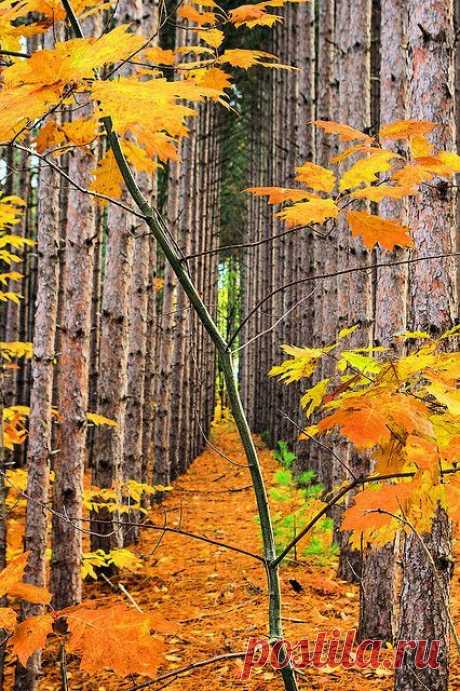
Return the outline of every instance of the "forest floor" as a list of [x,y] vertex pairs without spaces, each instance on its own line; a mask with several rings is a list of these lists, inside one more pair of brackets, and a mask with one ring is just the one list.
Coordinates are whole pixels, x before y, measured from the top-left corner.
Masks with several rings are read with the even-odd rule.
[[[159,663],[158,676],[196,662],[234,651],[245,651],[249,637],[266,636],[266,586],[263,566],[253,559],[214,545],[171,533],[162,534],[145,528],[135,549],[146,565],[140,574],[121,574],[113,583],[121,582],[129,595],[115,594],[104,581],[85,585],[85,596],[107,602],[132,599],[143,611],[154,612],[167,622],[162,638],[166,647],[165,658]],[[178,480],[162,505],[153,510],[150,517],[155,524],[177,527],[254,552],[260,552],[255,505],[247,468],[231,464],[211,450],[205,450],[195,461],[187,473]],[[359,600],[357,587],[336,579],[334,559],[320,560],[304,557],[298,564],[290,563],[281,571],[286,637],[293,641],[305,638],[313,640],[320,631],[340,630],[344,635],[356,626]],[[217,691],[223,689],[258,691],[282,689],[278,675],[269,667],[253,670],[250,681],[241,681],[242,660],[230,659],[194,670],[148,687],[155,691],[166,686],[173,691]],[[299,680],[302,689],[388,690],[392,688],[392,671],[383,666],[377,669],[347,669],[327,666],[319,669],[307,668],[305,677]],[[68,659],[70,690],[105,691],[128,690],[146,678],[120,680],[106,671],[92,678],[78,670],[78,660]],[[244,466],[245,460],[236,432],[230,422],[221,422],[214,427],[213,440],[227,456]],[[44,657],[44,678],[40,687],[45,691],[61,690],[56,651],[50,650]],[[270,483],[279,467],[272,454],[258,438],[258,445],[266,479]],[[453,664],[451,689],[460,689],[460,671]],[[300,593],[295,593],[290,582],[293,578],[304,587]],[[459,578],[455,575],[454,600],[459,601]],[[460,626],[460,608],[456,607],[457,622]]]

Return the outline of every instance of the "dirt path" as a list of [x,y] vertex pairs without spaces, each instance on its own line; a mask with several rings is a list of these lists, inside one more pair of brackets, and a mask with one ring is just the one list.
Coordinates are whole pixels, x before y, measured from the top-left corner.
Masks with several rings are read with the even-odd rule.
[[[140,609],[161,614],[168,623],[164,637],[168,650],[158,674],[168,672],[211,657],[245,649],[250,637],[266,635],[266,589],[263,565],[251,558],[215,545],[174,534],[144,530],[135,551],[145,559],[147,566],[141,574],[120,579]],[[247,469],[229,463],[212,451],[205,451],[193,464],[186,476],[181,477],[164,503],[151,514],[155,524],[177,527],[254,552],[260,550],[254,502]],[[305,561],[299,565],[289,565],[281,570],[286,636],[294,642],[302,638],[314,639],[320,631],[340,630],[344,636],[357,622],[358,588],[335,580],[333,564],[323,567]],[[254,671],[250,681],[239,680],[242,664],[241,660],[224,660],[217,664],[200,668],[168,683],[170,691],[216,691],[224,689],[245,689],[252,691],[282,688],[277,675],[269,668]],[[301,684],[302,689],[388,690],[392,688],[392,671],[385,668],[360,670],[324,666],[321,670],[308,668]],[[121,681],[106,672],[91,680],[78,672],[75,662],[69,660],[71,690],[106,691],[131,688],[142,679]],[[244,457],[236,435],[229,423],[220,423],[214,433],[214,441],[232,460],[244,465]],[[60,688],[55,661],[47,655],[43,689],[53,691]],[[270,452],[259,443],[266,478],[269,482],[278,467]],[[87,596],[112,599],[114,595],[106,583],[87,586]],[[295,578],[304,588],[298,595],[288,582]],[[165,688],[160,683],[151,689]]]

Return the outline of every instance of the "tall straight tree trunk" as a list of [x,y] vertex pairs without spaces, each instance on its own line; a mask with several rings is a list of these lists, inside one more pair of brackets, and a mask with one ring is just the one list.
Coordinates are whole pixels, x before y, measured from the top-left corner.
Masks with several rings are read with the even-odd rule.
[[[69,193],[64,304],[64,322],[62,326],[60,365],[61,371],[59,397],[61,419],[58,436],[59,453],[56,457],[53,508],[59,515],[53,514],[52,586],[54,607],[61,608],[78,603],[81,598],[81,579],[80,575],[82,536],[81,532],[83,471],[85,463],[86,417],[88,398],[89,349],[93,251],[94,225],[94,205],[91,197],[72,189]],[[81,187],[87,187],[90,182],[89,174],[93,161],[89,151],[75,150],[69,165],[69,174]]]
[[[363,571],[360,592],[360,619],[358,633],[360,639],[374,639],[393,642],[396,632],[397,600],[398,594],[395,590],[398,568],[393,550],[398,548],[400,541],[398,536],[395,543],[376,550],[367,549],[364,556]],[[404,44],[405,39],[403,21],[405,3],[400,0],[381,0],[380,60],[380,121],[382,125],[405,117],[406,87]],[[376,308],[374,328],[374,345],[390,345],[395,334],[400,333],[406,329],[408,268],[406,264],[376,270]],[[379,215],[391,219],[400,219],[404,222],[406,207],[404,202],[388,199],[380,205]],[[400,260],[407,254],[404,250],[396,250],[391,253],[381,249],[378,253],[378,262],[389,263]]]
[[[316,149],[315,128],[310,123],[317,116],[318,100],[325,97],[328,89],[317,90],[316,69],[315,10],[314,2],[295,6],[295,33],[293,42],[296,50],[296,64],[300,69],[296,79],[296,119],[293,133],[295,156],[294,168],[307,161],[313,161],[316,157]],[[317,346],[321,340],[322,306],[323,296],[319,285],[311,296],[312,287],[309,283],[300,284],[293,289],[293,304],[298,305],[288,317],[292,330],[292,342]],[[295,273],[291,280],[299,280],[312,273],[312,262],[315,266],[315,271],[319,271],[316,265],[325,256],[321,241],[310,232],[305,232],[300,235],[293,234],[293,250],[295,258]],[[319,481],[323,480],[322,474],[323,468],[317,451],[303,442],[296,444],[300,470],[311,468],[318,472]],[[290,386],[294,399],[288,410],[294,412],[298,407],[298,389]],[[288,439],[296,438],[297,430],[289,425],[288,430]],[[313,331],[317,342],[311,344],[308,334]],[[302,416],[298,421],[303,427],[306,418]]]
[[[324,120],[338,120],[338,91],[339,81],[337,71],[337,45],[335,36],[336,12],[336,0],[326,0],[318,4],[317,15],[317,109],[316,118]],[[335,341],[337,329],[337,280],[333,278],[324,280],[319,288],[322,292],[320,328],[321,343],[325,345]],[[319,448],[319,461],[323,467],[323,480],[327,488],[334,486],[343,475],[343,469],[339,466],[332,454]],[[336,152],[336,146],[333,138],[326,136],[322,128],[316,128],[316,154],[318,163],[326,167],[330,166],[330,160]],[[317,242],[324,256],[324,271],[328,274],[335,274],[337,263],[336,237],[333,233]],[[334,368],[334,360],[325,360],[322,365],[321,378],[327,378],[332,375]],[[318,273],[315,267],[314,273]]]
[[[59,452],[56,456],[54,469],[56,477],[53,487],[53,510],[51,584],[53,595],[53,606],[58,609],[76,604],[81,600],[81,574],[82,534],[81,530],[83,478],[86,456],[86,415],[88,408],[88,389],[94,250],[94,242],[96,237],[94,200],[91,196],[71,187],[68,193],[66,228],[65,264],[63,292],[63,318],[60,347],[59,407],[61,417],[57,441]],[[94,155],[88,147],[74,149],[69,158],[69,175],[80,187],[88,188],[91,184]],[[79,114],[83,114],[87,108],[82,98]],[[87,23],[94,29],[94,21],[90,18]]]
[[[133,255],[135,220],[119,207],[113,205],[109,208],[107,223],[107,242],[100,326],[99,359],[101,367],[109,374],[98,377],[98,413],[115,421],[117,426],[98,426],[94,432],[92,481],[95,486],[103,488],[119,488],[123,479],[123,447],[127,393],[127,375],[129,332],[129,300],[133,267]],[[120,514],[103,508],[92,512],[91,521],[92,532],[91,539],[92,550],[102,549],[107,552],[122,545],[123,541],[122,531],[119,525]],[[116,19],[121,23],[142,17],[140,0],[122,0],[117,7]],[[131,71],[128,65],[122,69],[125,75]]]
[[[405,664],[396,671],[395,690],[400,691],[419,691],[428,688],[432,691],[445,691],[448,687],[448,648],[449,630],[445,604],[449,602],[449,585],[452,564],[449,523],[445,514],[441,510],[433,523],[432,533],[420,536],[432,555],[442,587],[440,593],[431,563],[422,547],[418,536],[412,534],[406,535],[403,553],[403,580],[402,584],[399,639],[440,640],[441,644],[438,669],[418,669],[415,664],[415,651],[407,651]],[[436,147],[452,149],[455,143],[454,94],[453,76],[454,60],[453,2],[449,0],[409,0],[405,5],[406,60],[408,90],[407,117],[431,120],[441,124],[433,134],[432,139]],[[422,329],[437,333],[450,326],[456,318],[456,269],[453,259],[443,259],[430,262],[412,264],[409,273],[408,325],[410,329]],[[449,191],[444,182],[438,182],[419,198],[409,199],[408,221],[413,233],[416,247],[415,254],[433,254],[453,252],[455,247],[455,219],[454,192]]]
[[[54,366],[58,287],[59,281],[59,258],[58,254],[60,235],[59,203],[60,197],[58,173],[43,163],[39,172],[38,195],[38,233],[37,237],[38,277],[35,305],[35,325],[33,342],[32,380],[28,440],[27,469],[27,494],[29,498],[27,503],[24,548],[29,554],[24,576],[25,582],[40,586],[46,586],[46,554],[49,518],[46,506],[49,501],[49,480],[52,418],[51,414]],[[24,689],[31,691],[38,688],[40,669],[40,653],[34,653],[25,667],[17,663],[15,686],[16,691]],[[21,609],[21,617],[26,618],[39,613],[42,607],[24,602]],[[46,36],[45,46],[52,37]]]
[[[97,407],[98,413],[115,421],[117,426],[98,426],[94,432],[94,440],[92,482],[96,487],[105,488],[119,486],[122,480],[123,436],[125,417],[127,385],[128,337],[128,301],[133,258],[133,234],[136,223],[124,211],[114,205],[108,212],[108,232],[100,325],[99,359],[103,370],[107,373],[98,377]],[[104,508],[92,513],[91,522],[92,531],[91,546],[93,550],[102,549],[107,552],[122,545],[121,530],[110,521],[119,519],[119,514],[113,515]]]
[[[156,286],[157,254],[155,241],[149,236],[149,287],[147,311],[147,334],[146,357],[144,392],[143,425],[142,450],[142,481],[150,485],[153,480],[153,469],[154,465],[152,441],[154,410],[157,340],[157,295]],[[154,180],[154,195],[157,189],[157,181]]]
[[[339,75],[340,80],[339,93],[339,120],[361,130],[367,130],[371,124],[371,91],[370,87],[372,4],[372,0],[358,0],[354,3],[346,2],[339,2],[336,31],[340,64]],[[369,345],[372,314],[372,287],[369,272],[357,272],[338,278],[338,328],[357,323],[360,327],[350,339],[350,344],[356,347]],[[351,268],[364,265],[370,261],[369,253],[359,240],[350,238],[349,228],[342,220],[339,224],[338,235],[338,251],[337,258],[338,268],[346,267]],[[350,548],[347,534],[342,532],[338,574],[342,579],[351,581],[360,580],[362,564],[361,552]],[[337,454],[345,459],[350,455],[349,462],[358,473],[363,469],[363,460],[350,452],[346,444],[340,443]]]
[[[142,229],[137,235],[134,242],[133,270],[129,301],[129,339],[127,369],[127,398],[124,425],[123,452],[123,481],[133,480],[142,482],[143,417],[145,397],[145,384],[147,345],[149,273],[150,252],[151,246],[148,234]],[[156,32],[158,25],[157,11],[158,3],[144,1],[138,11],[138,22],[142,22],[142,29],[146,35],[152,35]],[[145,197],[151,200],[153,192],[153,176],[143,173],[139,177],[139,185]],[[128,544],[137,539],[138,528],[132,527],[124,530],[124,544]],[[135,519],[139,518],[139,513],[128,516]]]

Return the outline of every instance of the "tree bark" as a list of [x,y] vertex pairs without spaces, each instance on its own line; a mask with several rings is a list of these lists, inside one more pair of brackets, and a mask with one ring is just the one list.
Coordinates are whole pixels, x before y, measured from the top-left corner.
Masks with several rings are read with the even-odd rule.
[[[358,632],[359,640],[374,639],[392,642],[395,637],[397,622],[397,601],[398,593],[394,591],[398,567],[394,557],[394,544],[378,549],[367,549],[364,554],[363,571],[360,592],[360,618]],[[403,47],[405,39],[403,23],[404,3],[399,0],[381,0],[380,52],[380,121],[382,125],[405,117],[406,93],[405,56]],[[395,334],[400,333],[406,329],[408,265],[399,265],[389,268],[377,269],[374,334],[374,345],[391,345]],[[381,203],[379,209],[379,216],[405,221],[407,206],[404,202],[389,199]],[[379,250],[377,254],[378,262],[389,263],[403,259],[408,253],[403,250],[387,251]],[[397,537],[396,546],[401,542]]]
[[[407,651],[405,664],[396,671],[395,687],[396,691],[420,691],[429,687],[431,691],[443,691],[448,688],[448,626],[446,605],[449,601],[449,585],[452,569],[449,521],[441,510],[433,523],[433,533],[421,536],[431,553],[443,586],[443,592],[439,592],[430,562],[416,535],[406,535],[403,554],[403,576],[399,633],[399,639],[414,639],[441,640],[441,646],[438,669],[417,669],[415,665],[415,651]],[[453,3],[449,0],[408,0],[405,6],[406,65],[408,90],[407,117],[431,120],[441,124],[431,136],[436,148],[452,149],[455,144],[454,93],[453,77],[454,59]],[[408,327],[438,333],[456,321],[456,270],[454,260],[449,258],[430,262],[423,267],[422,262],[412,264],[409,273]],[[417,198],[408,200],[408,220],[414,236],[415,255],[453,252],[455,247],[455,192],[449,191],[444,182],[439,182]]]
[[[58,173],[43,163],[40,167],[38,189],[38,233],[37,237],[38,273],[37,290],[35,302],[35,325],[33,341],[32,378],[28,441],[27,468],[28,472],[27,487],[27,501],[24,547],[29,556],[24,575],[25,582],[40,586],[46,586],[46,551],[48,539],[49,514],[46,508],[49,501],[49,481],[52,416],[51,412],[54,370],[57,300],[59,280],[59,258],[60,222],[59,213],[60,179]],[[26,667],[18,664],[16,670],[15,689],[31,691],[38,688],[40,669],[40,652],[30,657]],[[23,602],[21,609],[21,619],[38,614],[44,607]]]
[[[59,395],[60,422],[57,442],[59,451],[56,455],[54,469],[56,477],[53,487],[53,515],[51,581],[53,596],[53,606],[58,609],[77,604],[81,598],[81,575],[82,531],[81,533],[83,475],[86,457],[86,415],[88,407],[88,388],[94,251],[95,231],[95,210],[93,198],[71,187],[68,193],[65,258],[66,269],[64,274],[63,299],[63,316],[60,359]],[[94,166],[94,156],[89,148],[76,148],[69,156],[69,176],[85,189],[91,184],[91,172]],[[89,109],[82,98],[80,115]],[[93,28],[93,19],[86,21]]]
[[[127,374],[129,337],[129,301],[133,267],[133,251],[136,228],[135,220],[119,207],[113,206],[108,210],[107,227],[108,232],[100,324],[99,358],[101,365],[111,375],[98,378],[98,413],[115,421],[116,427],[101,425],[94,430],[92,482],[96,487],[120,490],[123,479],[123,449],[128,380]],[[112,549],[122,547],[123,535],[119,524],[120,514],[101,508],[91,513],[91,547],[93,551],[99,549],[108,552]],[[121,23],[142,17],[140,0],[122,0],[117,7],[117,20]],[[133,70],[125,65],[122,70],[125,76]],[[126,201],[126,192],[123,197]],[[121,502],[121,493],[118,498]]]
[[[339,79],[339,120],[365,132],[371,126],[371,91],[370,87],[372,0],[360,0],[355,3],[339,3],[336,33],[340,58]],[[354,347],[370,345],[372,314],[372,287],[369,272],[358,272],[338,278],[338,328],[356,324],[360,327],[350,339],[349,344]],[[343,220],[338,223],[338,245],[337,262],[338,268],[361,266],[371,262],[369,253],[359,240],[351,238],[348,226]],[[360,580],[362,568],[362,557],[360,551],[349,548],[347,533],[341,533],[338,576],[344,580],[355,581]],[[349,463],[353,470],[361,473],[366,462],[351,451],[345,443],[339,443],[337,451],[338,455]],[[356,79],[350,75],[360,75]]]

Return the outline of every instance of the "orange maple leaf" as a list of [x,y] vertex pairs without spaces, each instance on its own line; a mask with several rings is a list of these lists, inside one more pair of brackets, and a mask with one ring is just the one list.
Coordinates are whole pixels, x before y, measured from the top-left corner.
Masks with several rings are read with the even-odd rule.
[[310,192],[304,190],[288,188],[274,187],[267,186],[269,187],[254,187],[245,189],[244,192],[249,192],[258,196],[268,196],[268,204],[276,205],[288,201],[300,201],[313,198],[315,196]]
[[429,121],[410,119],[406,120],[401,120],[390,123],[382,127],[379,132],[379,137],[382,139],[389,139],[393,140],[404,139],[409,139],[412,137],[423,136],[433,131],[438,126],[434,123]]
[[165,648],[163,642],[150,636],[151,620],[150,615],[139,612],[122,604],[96,609],[93,603],[85,603],[68,611],[67,622],[70,633],[68,645],[69,652],[81,654],[81,669],[91,673],[98,673],[102,669],[110,669],[120,676],[126,676],[130,674],[143,674],[152,676],[162,661],[162,654]]
[[348,125],[332,121],[318,120],[314,120],[313,124],[321,128],[328,134],[338,134],[341,141],[353,141],[358,140],[366,142],[370,144],[374,141],[370,136]]
[[45,644],[47,637],[52,632],[53,618],[51,614],[45,614],[27,619],[18,625],[11,639],[12,651],[18,658],[22,665],[26,665],[28,660],[33,653],[43,648]]
[[25,552],[9,562],[9,564],[0,572],[0,597],[7,595],[23,599],[35,604],[49,604],[51,597],[50,593],[44,588],[32,584],[24,583],[22,581],[29,553]]
[[379,410],[375,408],[375,401],[371,404],[358,398],[350,398],[344,408],[337,411],[323,419],[318,423],[318,427],[321,432],[325,432],[337,426],[340,428],[342,434],[348,438],[357,448],[362,449],[371,448],[376,445],[384,443],[390,439],[391,433],[388,427],[386,416]]
[[393,250],[396,245],[404,247],[412,247],[414,243],[408,232],[408,228],[399,224],[397,221],[386,219],[361,211],[349,211],[347,217],[353,237],[360,236],[367,248],[372,249],[377,243],[387,250]]

